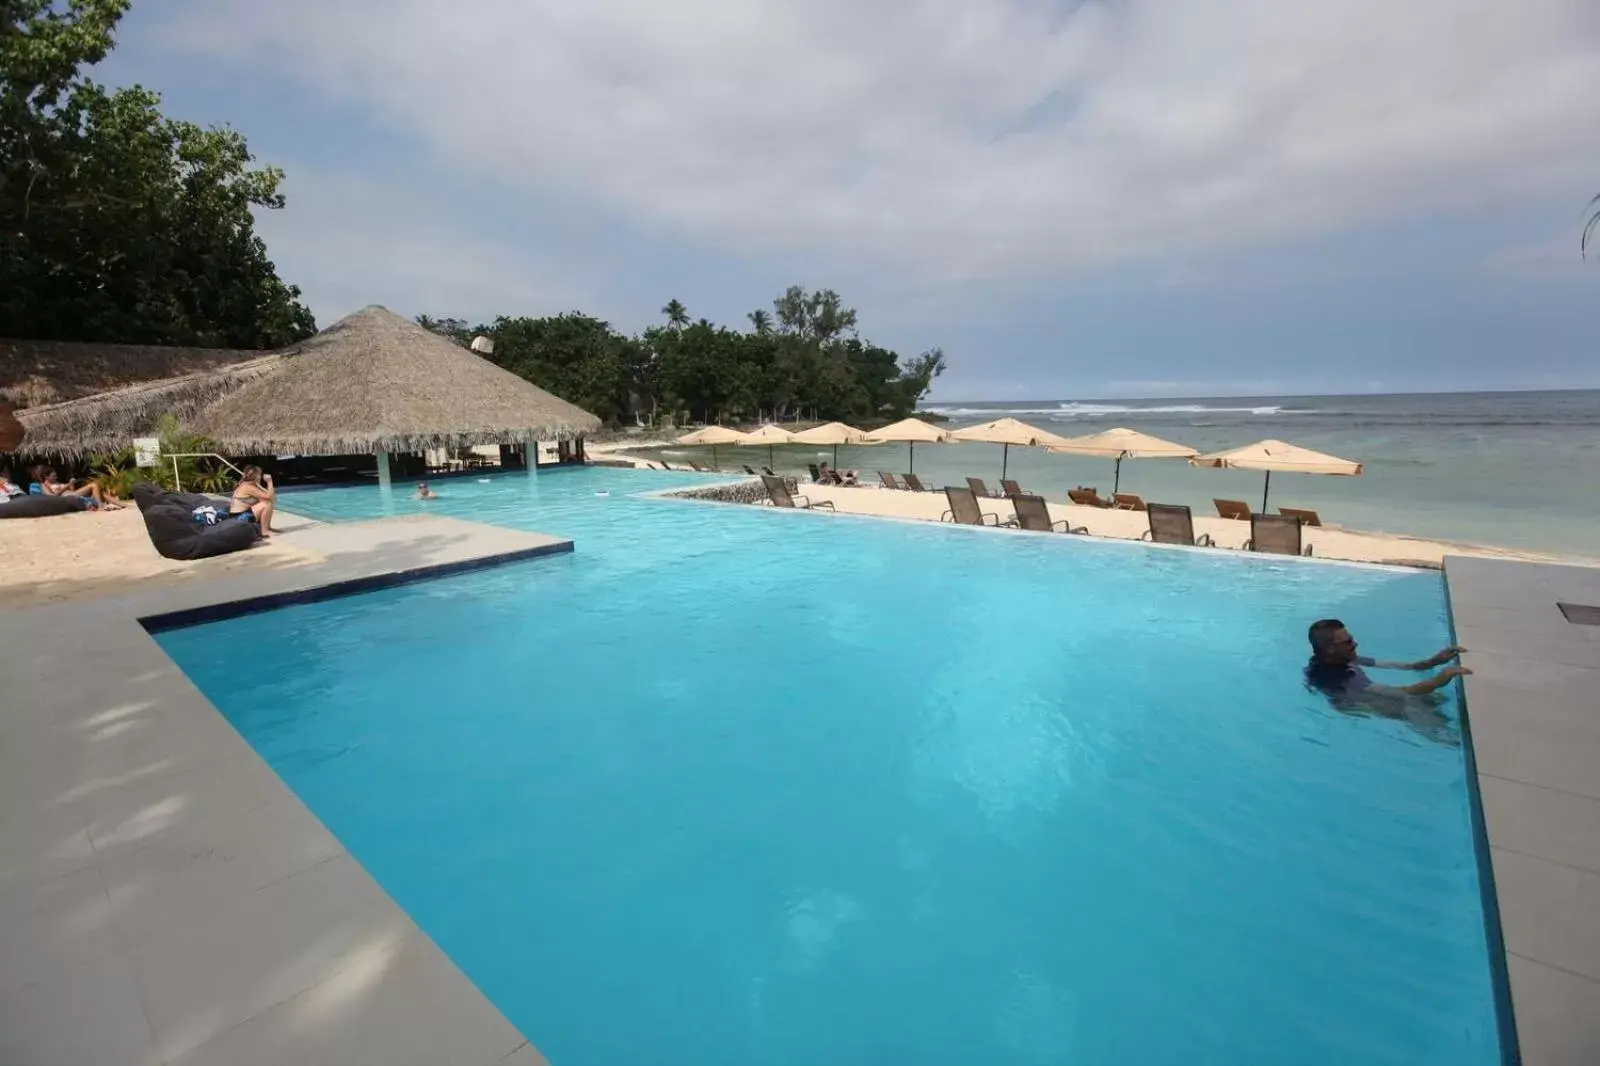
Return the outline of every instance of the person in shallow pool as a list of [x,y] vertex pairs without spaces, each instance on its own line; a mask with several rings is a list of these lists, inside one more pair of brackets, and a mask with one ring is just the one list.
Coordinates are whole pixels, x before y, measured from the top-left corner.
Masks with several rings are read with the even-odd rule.
[[[1443,688],[1454,678],[1471,674],[1471,670],[1453,663],[1464,649],[1457,646],[1447,647],[1428,659],[1411,662],[1381,661],[1358,655],[1359,645],[1341,620],[1323,619],[1312,624],[1307,632],[1313,653],[1305,671],[1307,685],[1335,699],[1348,700],[1366,695],[1391,698],[1410,695],[1425,695]],[[1374,683],[1362,668],[1420,671],[1428,670],[1445,666],[1439,673],[1410,685],[1394,687]]]
[[438,494],[434,493],[429,487],[427,482],[423,481],[418,483],[414,496],[415,499],[422,500],[430,500],[438,498]]

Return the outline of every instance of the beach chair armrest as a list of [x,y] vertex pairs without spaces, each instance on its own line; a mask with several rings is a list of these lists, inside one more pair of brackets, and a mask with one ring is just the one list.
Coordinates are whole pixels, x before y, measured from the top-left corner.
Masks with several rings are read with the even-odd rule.
[[1311,557],[1313,553],[1313,548],[1311,544],[1306,544],[1302,553],[1303,557]]
[[1153,541],[1153,535],[1152,531],[1148,529],[1141,533],[1140,538],[1141,541]]
[[940,522],[953,521],[954,519],[954,514],[953,510],[945,510],[940,517]]
[[983,512],[980,516],[980,524],[991,523],[998,529],[1001,521],[1000,516]]
[[1254,543],[1253,538],[1245,540],[1242,546],[1242,550],[1249,551],[1253,550]]
[[1209,534],[1202,533],[1197,536],[1195,542],[1196,546],[1212,547],[1216,546],[1214,540]]
[[1070,529],[1070,524],[1067,520],[1053,521],[1051,524],[1052,531],[1058,528],[1063,532],[1068,532]]

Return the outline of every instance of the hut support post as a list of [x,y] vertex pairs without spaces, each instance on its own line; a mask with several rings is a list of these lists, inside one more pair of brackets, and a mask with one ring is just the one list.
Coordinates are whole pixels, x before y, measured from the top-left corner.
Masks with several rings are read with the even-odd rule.
[[375,452],[379,485],[383,489],[391,488],[391,476],[388,452],[381,451]]

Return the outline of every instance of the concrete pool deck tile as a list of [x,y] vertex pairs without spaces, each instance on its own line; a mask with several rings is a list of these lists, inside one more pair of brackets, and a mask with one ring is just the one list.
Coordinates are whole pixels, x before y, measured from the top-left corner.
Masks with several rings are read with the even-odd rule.
[[1594,920],[1600,913],[1600,875],[1494,847],[1492,851],[1506,951],[1595,980],[1600,980],[1600,923]]
[[1512,997],[1519,1020],[1521,1066],[1593,1066],[1600,1061],[1600,1027],[1591,1021],[1600,1017],[1600,983],[1511,953],[1506,961]]
[[154,1049],[150,1030],[127,959],[120,953],[101,954],[58,977],[17,988],[0,995],[0,1062],[8,1066],[89,1066],[94,1063],[121,1066],[163,1066]]
[[[1600,717],[1592,713],[1593,707],[1572,696],[1548,700],[1513,689],[1503,696],[1486,684],[1468,684],[1467,706],[1478,773],[1600,799]],[[1498,707],[1498,713],[1490,713],[1489,706]]]
[[198,915],[181,930],[165,929],[128,945],[160,1056],[167,1061],[315,985],[413,933],[416,928],[352,859],[344,854]]
[[[315,988],[340,989],[339,975],[359,974],[407,943],[394,994],[314,998],[339,1033],[321,1052],[294,1055],[296,1031],[275,1034],[295,1062],[393,1063],[402,1047],[444,1049],[427,1061],[494,1062],[526,1042],[358,865],[161,650],[140,619],[264,597],[319,598],[444,572],[572,550],[571,541],[426,516],[298,530],[325,553],[325,563],[143,589],[131,594],[0,612],[0,676],[6,679],[0,713],[0,1064],[165,1064]],[[237,1038],[273,1033],[276,1024],[302,1021],[286,1011],[254,1023]],[[93,669],[57,670],[64,647],[87,659]],[[232,1061],[219,1043],[213,1061]]]
[[[510,1024],[490,1008],[436,946],[418,933],[372,952],[329,979],[224,1032],[172,1061],[170,1066],[326,1066],[361,1061],[379,1062],[387,1066],[494,1066],[527,1042]],[[405,1022],[425,1013],[430,1024],[420,1032]]]
[[296,799],[288,799],[238,814],[206,815],[155,831],[138,846],[107,855],[99,865],[111,903],[131,940],[180,933],[208,910],[248,892],[299,873],[344,852],[342,846]]
[[1481,773],[1478,780],[1480,800],[1488,833],[1501,848],[1600,874],[1600,799],[1533,785]]
[[1586,668],[1600,668],[1600,646],[1582,634],[1581,628],[1562,621],[1559,628],[1537,625],[1515,628],[1484,619],[1474,612],[1470,621],[1456,626],[1457,641],[1475,654],[1485,653],[1529,657],[1556,664]]
[[9,995],[25,985],[54,981],[78,965],[119,949],[110,900],[98,870],[87,867],[51,880],[17,884],[0,893],[0,995]]

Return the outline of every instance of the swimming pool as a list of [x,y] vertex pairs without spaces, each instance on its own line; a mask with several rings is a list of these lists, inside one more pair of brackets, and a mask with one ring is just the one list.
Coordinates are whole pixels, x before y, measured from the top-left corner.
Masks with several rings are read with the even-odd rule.
[[446,483],[427,505],[369,487],[294,493],[285,508],[331,519],[426,508],[575,538],[576,553],[161,633],[161,645],[388,891],[556,1066],[611,1063],[1498,1063],[1494,1002],[1455,711],[1410,723],[1338,715],[1300,685],[1307,621],[1337,614],[1380,656],[1419,657],[1449,642],[1440,580],[1433,575],[641,498],[629,493],[704,479],[593,469]]

